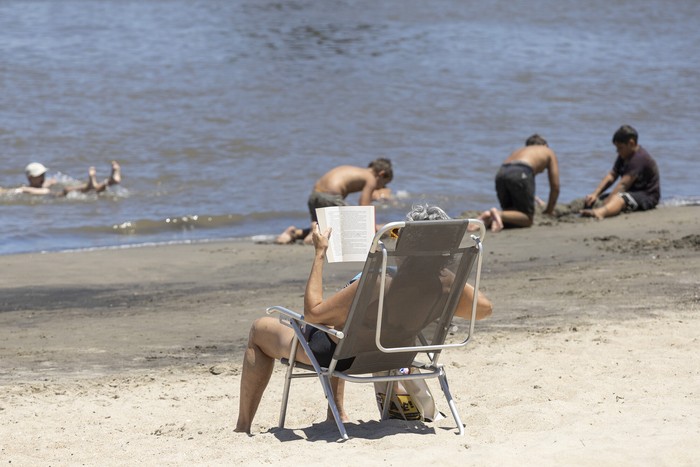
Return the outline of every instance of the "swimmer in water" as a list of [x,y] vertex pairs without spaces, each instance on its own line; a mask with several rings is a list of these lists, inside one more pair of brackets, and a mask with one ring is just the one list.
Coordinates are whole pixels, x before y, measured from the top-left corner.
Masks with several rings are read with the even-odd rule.
[[[27,178],[28,184],[16,188],[4,189],[0,188],[0,193],[11,193],[37,195],[48,195],[52,194],[51,187],[59,183],[54,179],[47,179],[46,174],[48,170],[43,164],[36,162],[32,162],[26,166],[25,171]],[[121,181],[121,169],[118,161],[111,161],[111,175],[101,183],[97,181],[95,167],[90,167],[88,171],[88,179],[86,183],[75,186],[65,187],[61,192],[55,194],[58,196],[65,196],[74,191],[85,193],[92,191],[99,193],[104,191],[110,186],[119,184]]]

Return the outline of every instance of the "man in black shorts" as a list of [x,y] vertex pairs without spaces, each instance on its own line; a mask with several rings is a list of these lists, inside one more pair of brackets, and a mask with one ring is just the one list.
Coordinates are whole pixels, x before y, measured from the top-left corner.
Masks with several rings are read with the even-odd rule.
[[535,210],[535,176],[546,170],[548,174],[550,192],[544,214],[553,215],[560,188],[558,162],[556,154],[548,146],[547,141],[538,134],[534,134],[527,139],[524,146],[512,152],[499,169],[495,181],[496,191],[502,211],[495,208],[483,212],[479,217],[492,231],[496,232],[506,227],[528,227],[532,226]]
[[[585,197],[585,206],[589,209],[582,209],[581,215],[601,219],[617,215],[621,212],[649,210],[655,208],[660,198],[660,179],[657,164],[647,151],[638,144],[638,133],[634,128],[628,125],[623,125],[615,133],[612,141],[616,148],[618,156],[611,171],[602,179],[596,190]],[[608,193],[604,193],[619,177],[620,179],[616,186]],[[602,206],[593,208],[597,200],[602,201]]]

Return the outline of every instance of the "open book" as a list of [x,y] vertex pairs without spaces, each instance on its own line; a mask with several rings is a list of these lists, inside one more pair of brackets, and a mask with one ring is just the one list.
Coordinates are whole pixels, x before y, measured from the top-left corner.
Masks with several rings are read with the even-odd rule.
[[317,208],[316,212],[320,229],[323,233],[329,226],[332,230],[327,253],[328,262],[349,262],[354,261],[365,262],[372,240],[375,234],[375,217],[374,206],[339,206],[335,207]]

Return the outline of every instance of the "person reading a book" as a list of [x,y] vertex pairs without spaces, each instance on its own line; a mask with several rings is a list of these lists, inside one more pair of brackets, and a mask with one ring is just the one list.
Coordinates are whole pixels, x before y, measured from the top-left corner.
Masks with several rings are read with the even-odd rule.
[[[294,331],[280,322],[277,317],[265,316],[258,319],[252,324],[246,349],[244,353],[240,386],[239,411],[235,432],[250,433],[253,420],[262,397],[271,376],[275,360],[289,357]],[[321,232],[318,224],[314,222],[311,233],[314,254],[311,270],[304,294],[304,319],[311,323],[318,323],[337,328],[344,326],[360,281],[354,281],[328,298],[323,298],[323,271],[331,230]],[[321,364],[330,360],[337,344],[325,333],[317,332],[310,338],[310,347]],[[415,206],[406,218],[412,221],[450,219],[443,210],[434,206]],[[475,290],[467,283],[454,315],[469,319]],[[344,383],[336,378],[331,378],[331,384],[342,421],[350,420],[343,405]],[[487,318],[492,312],[492,303],[483,293],[479,293],[477,304],[477,319]],[[300,345],[297,358],[301,363],[311,364]],[[435,273],[442,282],[453,277],[437,269]],[[390,284],[392,289],[397,287],[402,290],[397,278]],[[327,418],[332,419],[330,411]]]
[[[332,169],[317,180],[307,202],[312,224],[317,221],[316,208],[336,206],[348,206],[346,198],[349,194],[359,192],[359,206],[368,206],[374,201],[387,199],[391,198],[391,191],[385,186],[393,179],[393,171],[391,161],[385,158],[378,158],[371,162],[366,168],[347,165],[339,166]],[[291,225],[281,234],[276,238],[276,243],[287,244],[303,238],[306,243],[311,243],[311,229],[301,229]]]

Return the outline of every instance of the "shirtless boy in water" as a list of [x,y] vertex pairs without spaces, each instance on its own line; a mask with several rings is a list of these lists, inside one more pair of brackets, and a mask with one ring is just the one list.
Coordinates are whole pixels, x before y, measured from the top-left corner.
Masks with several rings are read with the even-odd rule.
[[530,227],[533,222],[535,207],[535,175],[547,170],[550,188],[548,201],[544,213],[549,215],[553,214],[560,188],[559,179],[558,161],[556,155],[549,147],[545,139],[536,134],[526,139],[526,145],[513,152],[504,162],[496,176],[496,190],[502,210],[494,208],[484,212],[478,217],[494,232],[500,231],[505,227]]
[[[27,177],[28,185],[10,189],[0,189],[0,192],[21,193],[35,195],[47,195],[51,194],[51,187],[57,184],[56,179],[46,179],[47,168],[43,164],[34,162],[27,165],[25,169],[25,173]],[[64,196],[71,192],[76,191],[84,193],[91,191],[98,193],[103,192],[108,186],[120,184],[121,180],[121,171],[120,166],[117,161],[111,161],[111,175],[101,183],[96,180],[96,171],[94,167],[90,167],[88,171],[88,181],[82,185],[67,187],[59,194]]]
[[[389,189],[385,187],[393,179],[393,172],[390,159],[378,158],[370,163],[367,168],[345,165],[333,168],[316,181],[312,192],[308,199],[308,206],[312,224],[317,221],[316,208],[348,205],[345,199],[349,193],[360,192],[359,205],[363,206],[370,205],[373,200],[387,198],[391,195]],[[301,229],[291,226],[276,238],[276,243],[282,244],[291,243],[298,239],[310,239],[310,229]]]

